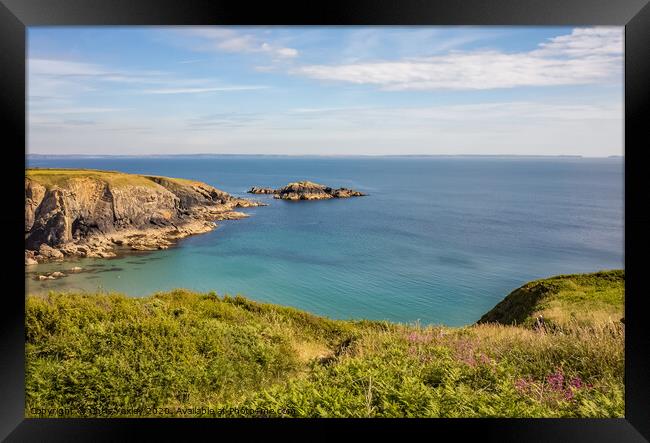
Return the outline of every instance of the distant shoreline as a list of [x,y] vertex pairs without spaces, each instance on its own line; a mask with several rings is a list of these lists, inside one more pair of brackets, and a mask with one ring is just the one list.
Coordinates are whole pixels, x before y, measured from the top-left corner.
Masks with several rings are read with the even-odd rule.
[[228,157],[297,158],[495,158],[550,159],[554,158],[563,159],[624,159],[624,155],[597,156],[569,155],[528,155],[506,154],[375,154],[330,154],[224,154],[219,153],[193,154],[43,154],[35,153],[33,154],[26,154],[26,159],[69,158],[203,158]]

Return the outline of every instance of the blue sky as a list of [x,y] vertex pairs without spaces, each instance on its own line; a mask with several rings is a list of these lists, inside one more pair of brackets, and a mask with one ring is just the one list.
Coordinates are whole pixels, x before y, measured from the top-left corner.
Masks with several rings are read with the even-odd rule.
[[606,156],[623,154],[623,28],[508,27],[181,27],[33,27],[28,30],[28,152],[42,154],[184,154],[203,153],[355,155],[408,154],[489,154]]

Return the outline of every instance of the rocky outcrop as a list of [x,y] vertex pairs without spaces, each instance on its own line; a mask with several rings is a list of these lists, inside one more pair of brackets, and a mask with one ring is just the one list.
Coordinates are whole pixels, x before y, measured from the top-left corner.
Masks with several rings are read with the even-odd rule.
[[216,227],[215,221],[247,217],[244,213],[234,211],[235,208],[258,206],[256,202],[238,198],[204,183],[164,177],[146,176],[100,171],[26,169],[25,190],[25,228],[26,264],[54,260],[62,260],[67,256],[100,257],[114,257],[118,248],[137,250],[165,249],[178,239],[190,235],[210,231]]
[[248,192],[248,193],[255,194],[275,194],[277,190],[270,188],[259,187],[253,186]]
[[275,189],[259,187],[253,187],[247,192],[253,194],[274,194],[274,198],[288,200],[319,200],[335,198],[345,198],[361,196],[365,196],[366,194],[347,188],[338,188],[336,189],[308,181],[293,182],[284,187],[279,189]]

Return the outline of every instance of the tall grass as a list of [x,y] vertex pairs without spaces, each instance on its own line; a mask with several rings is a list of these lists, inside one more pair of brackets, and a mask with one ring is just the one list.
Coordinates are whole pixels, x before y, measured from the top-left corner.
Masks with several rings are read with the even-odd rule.
[[222,297],[179,290],[139,299],[116,294],[54,294],[26,297],[26,416],[151,416],[210,416],[375,417],[623,417],[624,325],[612,319],[586,324],[580,319],[569,318],[553,327],[518,326],[489,323],[460,328],[396,324],[384,322],[331,320],[290,308],[253,302],[242,297]]

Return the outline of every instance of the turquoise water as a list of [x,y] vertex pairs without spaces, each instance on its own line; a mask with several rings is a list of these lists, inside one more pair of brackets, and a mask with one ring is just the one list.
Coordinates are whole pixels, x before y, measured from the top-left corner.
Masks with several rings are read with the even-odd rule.
[[[28,159],[29,166],[93,168],[198,179],[230,193],[269,202],[270,206],[247,209],[249,219],[221,222],[216,231],[184,239],[172,249],[111,259],[86,259],[73,263],[38,265],[26,276],[27,290],[69,289],[118,291],[137,296],[178,287],[243,295],[256,300],[288,305],[335,318],[364,318],[454,325],[471,324],[512,290],[527,281],[562,273],[588,272],[623,267],[623,159],[538,158],[404,157],[362,158],[225,156],[221,157],[143,158],[52,158]],[[301,178],[332,186],[351,187],[368,193],[369,197],[311,202],[285,202],[261,195],[250,196],[244,192],[253,185],[278,187]],[[89,270],[54,281],[35,282],[32,274],[69,268],[77,265]]]

